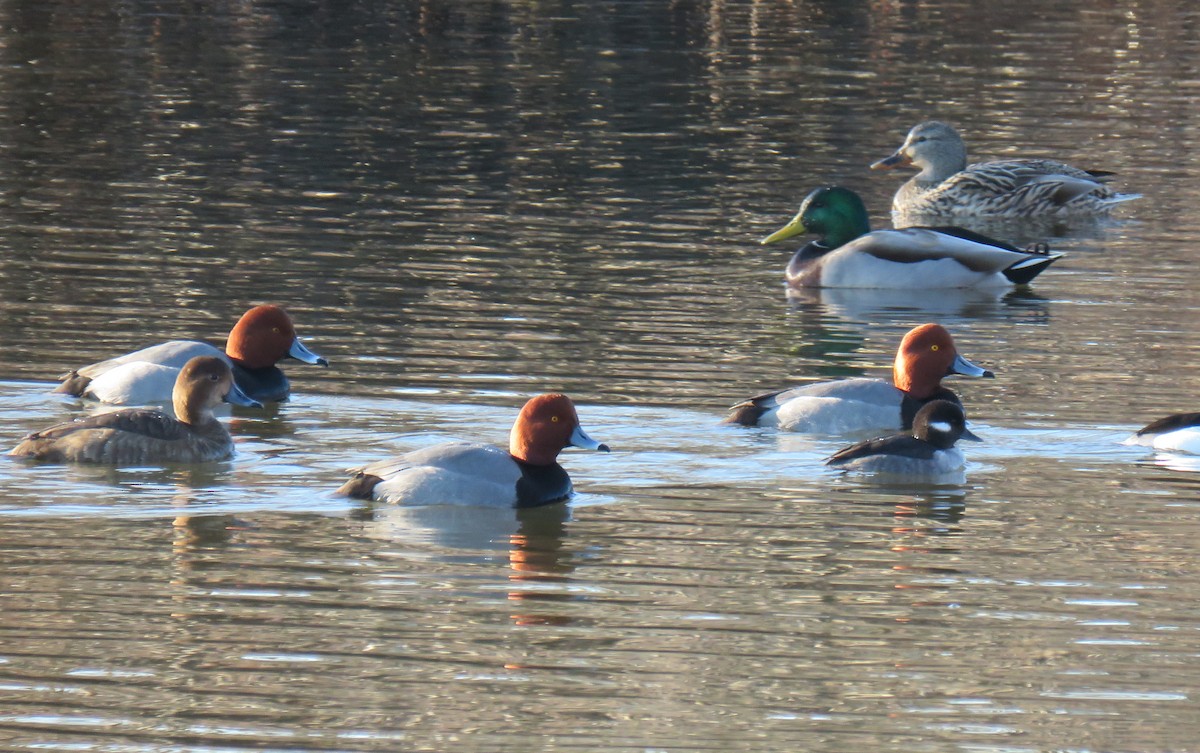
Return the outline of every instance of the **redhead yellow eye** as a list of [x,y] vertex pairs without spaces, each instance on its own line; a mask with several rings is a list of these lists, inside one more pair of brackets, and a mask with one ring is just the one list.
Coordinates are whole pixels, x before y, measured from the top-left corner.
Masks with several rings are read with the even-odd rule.
[[937,351],[939,350],[939,346],[935,344],[931,346],[931,350],[933,351]]
[[280,333],[280,328],[276,327],[272,327],[272,332],[277,334]]
[[559,417],[557,416],[552,416],[551,419],[552,422],[557,422],[559,421]]

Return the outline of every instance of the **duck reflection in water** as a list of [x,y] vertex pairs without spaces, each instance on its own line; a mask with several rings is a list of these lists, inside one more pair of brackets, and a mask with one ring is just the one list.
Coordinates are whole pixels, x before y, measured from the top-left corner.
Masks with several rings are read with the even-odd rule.
[[528,608],[510,616],[517,625],[550,624],[567,625],[574,619],[552,604],[576,601],[584,597],[567,588],[575,567],[570,550],[565,548],[572,514],[571,507],[564,502],[532,508],[513,508],[449,505],[394,505],[369,502],[351,514],[362,524],[361,532],[369,538],[390,543],[402,543],[416,551],[434,549],[427,555],[431,558],[474,556],[483,561],[494,561],[496,554],[503,553],[509,566],[507,599],[512,602],[529,602]]
[[177,516],[172,522],[175,537],[173,545],[176,550],[189,550],[217,548],[226,546],[233,542],[237,534],[250,528],[249,524],[231,515],[203,515]]
[[1006,289],[987,288],[943,289],[932,295],[925,291],[878,289],[865,292],[857,289],[835,288],[787,288],[787,300],[792,309],[832,317],[857,324],[880,322],[907,316],[913,318],[935,320],[951,323],[957,320],[1010,320],[1015,316],[1032,323],[1047,323],[1050,317],[1049,300],[1026,287]]

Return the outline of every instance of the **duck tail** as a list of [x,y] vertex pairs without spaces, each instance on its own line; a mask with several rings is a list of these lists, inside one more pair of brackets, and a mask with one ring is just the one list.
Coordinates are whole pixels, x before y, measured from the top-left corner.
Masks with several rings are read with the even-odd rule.
[[1101,200],[1104,205],[1108,206],[1117,204],[1142,198],[1143,195],[1138,193],[1117,193]]
[[74,371],[60,377],[61,384],[53,390],[53,393],[71,395],[76,397],[80,397],[84,395],[92,380],[90,377],[83,376]]
[[730,410],[730,414],[720,423],[727,424],[753,427],[758,425],[759,420],[769,409],[750,400],[733,406]]
[[339,495],[359,499],[373,499],[373,489],[384,480],[381,477],[359,471],[335,492]]
[[1039,244],[1027,250],[1028,256],[1003,270],[1003,275],[1011,282],[1016,285],[1026,285],[1056,261],[1064,256],[1062,254],[1052,253],[1043,244]]

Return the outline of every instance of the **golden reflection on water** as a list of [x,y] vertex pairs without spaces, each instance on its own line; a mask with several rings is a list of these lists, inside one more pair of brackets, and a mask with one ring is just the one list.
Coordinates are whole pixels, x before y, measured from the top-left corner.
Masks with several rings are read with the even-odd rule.
[[[541,743],[589,749],[973,749],[1186,750],[1198,735],[1183,709],[1192,695],[1197,480],[1191,464],[1117,446],[1122,434],[1166,412],[1195,407],[1194,197],[1200,136],[1187,83],[1196,79],[1194,8],[1185,4],[881,2],[601,3],[562,6],[478,4],[123,6],[119,13],[49,2],[2,8],[0,140],[7,164],[0,188],[0,416],[10,446],[23,432],[91,410],[47,395],[52,378],[71,367],[172,337],[220,339],[249,303],[284,303],[331,369],[286,366],[296,398],[270,411],[233,413],[239,456],[213,469],[63,469],[9,463],[0,475],[5,618],[0,627],[0,678],[12,702],[0,728],[13,747],[283,747],[314,750],[497,749]],[[861,192],[880,227],[900,178],[866,172],[914,123],[932,116],[957,124],[974,158],[1042,155],[1117,173],[1121,188],[1145,194],[1108,224],[994,228],[1018,243],[1046,241],[1069,255],[1028,290],[995,295],[820,291],[788,298],[780,279],[787,255],[756,243],[816,185],[839,182]],[[748,394],[814,379],[887,372],[901,333],[929,319],[947,324],[968,356],[998,372],[990,383],[954,383],[987,442],[971,449],[964,483],[930,490],[841,477],[820,465],[835,443],[715,425],[727,405]],[[580,494],[571,506],[527,512],[357,506],[332,496],[346,466],[451,436],[500,443],[525,395],[564,389],[619,451],[606,458],[563,454]]]

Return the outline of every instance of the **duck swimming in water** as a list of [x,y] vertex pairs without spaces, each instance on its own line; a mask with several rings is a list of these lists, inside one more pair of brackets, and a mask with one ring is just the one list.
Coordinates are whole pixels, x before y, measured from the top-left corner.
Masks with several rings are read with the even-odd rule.
[[233,371],[238,386],[250,397],[263,403],[288,400],[291,385],[276,363],[289,357],[310,364],[328,365],[326,359],[309,351],[297,337],[291,318],[284,309],[273,305],[259,305],[246,311],[231,330],[224,350],[203,341],[177,340],[147,347],[137,351],[76,369],[62,377],[62,383],[54,392],[94,399],[104,403],[121,405],[169,402],[180,368],[189,360],[197,356],[214,356],[226,361]]
[[920,172],[900,187],[893,199],[893,215],[897,225],[927,224],[929,220],[974,217],[984,218],[1089,217],[1105,216],[1118,203],[1138,198],[1138,194],[1119,194],[1106,184],[1112,172],[1083,170],[1058,161],[1045,159],[1011,159],[967,164],[965,143],[953,126],[937,121],[926,121],[912,128],[901,147],[892,155],[870,165],[871,169],[883,170],[901,166],[916,166]]
[[235,404],[261,407],[260,403],[249,398],[234,383],[232,371],[224,360],[210,355],[191,358],[179,372],[173,392],[174,418],[159,410],[128,409],[98,414],[36,432],[25,437],[9,454],[49,462],[74,462],[126,466],[165,463],[194,463],[229,459],[234,450],[234,443],[226,428],[213,414],[214,407],[226,400]]
[[919,409],[935,399],[961,403],[956,394],[941,384],[942,378],[953,374],[991,378],[993,373],[977,366],[959,355],[949,331],[935,322],[914,327],[904,336],[895,356],[892,382],[869,378],[849,378],[815,383],[756,396],[735,405],[724,422],[749,426],[777,426],[782,430],[812,434],[843,434],[910,428]]
[[593,439],[581,428],[573,402],[566,395],[551,393],[532,398],[522,408],[511,430],[508,451],[490,445],[462,442],[442,443],[360,468],[338,491],[341,495],[393,503],[418,505],[443,504],[512,507],[535,507],[565,500],[573,491],[570,477],[557,461],[560,451],[569,446],[608,452],[609,448]]
[[959,404],[944,400],[935,400],[924,405],[915,417],[911,431],[858,443],[838,451],[827,460],[825,464],[850,471],[884,474],[914,478],[930,478],[942,476],[961,470],[965,462],[963,454],[955,445],[959,439],[983,441],[966,428],[965,416]]
[[806,232],[821,236],[796,252],[784,272],[789,288],[828,287],[930,290],[952,288],[977,288],[1026,284],[1063,256],[1045,251],[1026,251],[962,228],[911,228],[871,231],[865,206],[857,193],[842,187],[832,186],[815,189],[805,199],[795,217],[786,226],[763,239],[762,244],[776,243]]

